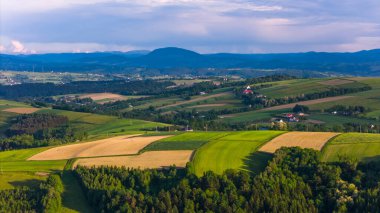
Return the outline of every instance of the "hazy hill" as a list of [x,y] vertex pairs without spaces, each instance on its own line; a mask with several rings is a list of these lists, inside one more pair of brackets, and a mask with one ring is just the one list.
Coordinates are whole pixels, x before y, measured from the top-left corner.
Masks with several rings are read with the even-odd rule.
[[[278,69],[308,71],[333,72],[351,75],[376,76],[380,76],[380,50],[373,50],[350,53],[332,53],[318,52],[296,53],[270,54],[232,54],[228,53],[208,54],[200,54],[189,50],[172,47],[157,49],[151,52],[147,51],[115,52],[73,53],[47,54],[21,55],[12,55],[0,54],[0,69],[5,70],[52,71],[92,72],[96,71],[103,72],[133,72],[135,68],[158,69],[160,74],[168,73],[173,74],[173,69],[180,74],[194,73],[195,69],[197,74],[205,74],[205,68],[214,68],[218,70],[214,73],[223,74],[228,74],[230,68],[253,69]],[[154,74],[151,70],[147,73]]]

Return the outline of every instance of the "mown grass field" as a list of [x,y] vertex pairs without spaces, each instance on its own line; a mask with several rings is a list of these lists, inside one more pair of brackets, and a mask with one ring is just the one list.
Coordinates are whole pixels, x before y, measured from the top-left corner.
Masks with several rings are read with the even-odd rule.
[[284,113],[290,111],[285,109],[286,110],[266,111],[252,111],[240,113],[233,114],[225,116],[221,116],[221,121],[230,123],[249,122],[267,122],[274,116],[278,114]]
[[46,179],[46,176],[40,175],[36,175],[35,173],[31,172],[0,172],[0,190],[7,189],[12,189],[16,187],[22,187],[24,186],[32,188],[38,187],[41,182]]
[[375,134],[353,133],[346,133],[338,136],[326,145],[322,151],[322,160],[329,162],[335,162],[340,160],[340,158],[347,158],[362,161],[376,161],[380,160],[380,134]]
[[42,148],[26,149],[19,150],[5,151],[0,152],[0,189],[5,189],[14,188],[15,186],[19,186],[38,187],[41,180],[43,180],[47,177],[40,173],[42,173],[58,171],[62,171],[67,161],[25,161],[30,157],[42,151],[47,149],[47,147]]
[[255,153],[259,148],[259,147],[273,138],[283,133],[280,131],[251,131],[249,132],[238,132],[229,134],[216,140],[211,141],[197,150],[193,159],[193,170],[195,174],[200,176],[205,172],[211,170],[219,174],[223,173],[226,169],[239,169],[241,170],[257,172],[265,167],[267,161],[270,156],[264,155],[261,153]]
[[187,133],[181,134],[176,136],[163,139],[153,143],[144,148],[143,151],[151,151],[172,150],[194,150],[200,147],[208,142],[225,136],[231,133],[227,132],[189,132]]
[[0,171],[5,172],[49,172],[62,170],[66,164],[66,160],[54,161],[25,161],[30,157],[49,148],[50,147],[45,147],[41,148],[25,149],[18,150],[6,151],[0,152]]

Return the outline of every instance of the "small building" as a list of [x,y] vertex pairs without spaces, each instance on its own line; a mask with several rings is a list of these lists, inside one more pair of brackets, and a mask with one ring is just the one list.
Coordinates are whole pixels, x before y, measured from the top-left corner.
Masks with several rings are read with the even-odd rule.
[[250,86],[246,86],[248,87],[243,91],[243,94],[248,95],[249,94],[253,94],[253,92]]

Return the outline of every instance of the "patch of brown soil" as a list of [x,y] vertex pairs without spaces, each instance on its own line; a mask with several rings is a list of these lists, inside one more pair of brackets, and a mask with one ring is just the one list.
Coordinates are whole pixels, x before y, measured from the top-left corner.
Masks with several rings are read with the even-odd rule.
[[117,94],[109,93],[91,93],[93,94],[89,94],[81,95],[80,98],[90,98],[95,101],[106,99],[123,100],[125,99],[125,97],[121,95]]
[[35,112],[41,109],[37,108],[26,108],[20,107],[22,108],[10,108],[2,110],[2,111],[15,113],[22,114],[30,114]]
[[145,152],[140,155],[130,156],[101,157],[97,158],[92,158],[80,159],[75,162],[73,167],[75,168],[78,165],[89,167],[96,166],[114,166],[145,169],[160,168],[168,167],[174,165],[177,167],[185,167],[187,163],[191,160],[192,152],[187,150],[185,151],[155,151]]
[[90,142],[69,145],[57,147],[53,148],[37,154],[27,160],[59,160],[76,158],[83,157],[92,157],[103,156],[122,155],[137,154],[141,149],[155,141],[166,138],[171,136],[162,136],[140,137],[133,137],[137,135],[131,135],[127,136],[119,136],[101,140]]
[[278,149],[282,147],[294,147],[309,148],[317,150],[321,150],[325,144],[333,137],[340,133],[324,132],[290,132],[281,135],[273,139],[261,147],[259,151],[274,153]]

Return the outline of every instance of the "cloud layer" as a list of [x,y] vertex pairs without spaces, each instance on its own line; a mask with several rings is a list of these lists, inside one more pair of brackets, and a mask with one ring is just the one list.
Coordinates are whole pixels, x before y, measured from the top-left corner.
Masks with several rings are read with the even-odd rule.
[[115,50],[126,51],[134,49],[151,49],[167,46],[176,46],[190,49],[206,53],[215,52],[238,52],[242,53],[263,52],[337,51],[355,51],[363,49],[369,49],[380,48],[380,0],[343,0],[339,1],[323,0],[312,1],[308,0],[189,0],[141,0],[137,1],[123,0],[33,0],[6,0],[1,2],[1,39],[0,51],[11,53],[52,52],[97,51],[106,51]]

